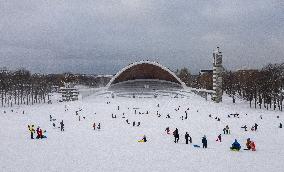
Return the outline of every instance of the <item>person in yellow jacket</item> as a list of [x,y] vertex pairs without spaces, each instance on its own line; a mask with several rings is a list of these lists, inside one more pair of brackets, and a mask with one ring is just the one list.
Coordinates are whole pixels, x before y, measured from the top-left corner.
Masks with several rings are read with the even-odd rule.
[[35,133],[34,125],[30,125],[32,126],[28,125],[28,128],[31,134],[31,139],[35,139],[33,137],[33,133]]

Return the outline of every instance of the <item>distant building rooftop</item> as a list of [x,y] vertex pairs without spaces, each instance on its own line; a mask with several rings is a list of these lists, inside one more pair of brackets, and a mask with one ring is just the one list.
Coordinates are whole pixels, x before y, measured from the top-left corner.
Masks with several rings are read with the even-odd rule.
[[200,70],[200,75],[206,73],[213,73],[213,70],[206,69],[202,70],[204,69]]

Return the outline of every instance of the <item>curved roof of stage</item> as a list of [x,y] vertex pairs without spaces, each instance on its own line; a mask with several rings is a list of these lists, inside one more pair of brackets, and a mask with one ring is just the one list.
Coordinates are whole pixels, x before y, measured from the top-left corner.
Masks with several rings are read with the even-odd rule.
[[134,80],[139,79],[147,79],[160,80],[167,81],[179,84],[184,88],[185,84],[171,71],[167,68],[155,62],[146,61],[142,61],[140,62],[136,62],[129,65],[124,68],[115,75],[110,81],[107,86],[111,86],[111,85],[126,81]]

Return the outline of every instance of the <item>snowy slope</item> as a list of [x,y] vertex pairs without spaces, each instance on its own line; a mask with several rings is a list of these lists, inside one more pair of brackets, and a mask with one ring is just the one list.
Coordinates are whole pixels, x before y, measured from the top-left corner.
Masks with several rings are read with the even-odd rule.
[[[12,113],[10,108],[0,109],[0,139],[1,143],[0,150],[0,171],[212,171],[283,171],[284,150],[282,144],[284,140],[284,129],[277,128],[280,122],[284,123],[284,113],[249,108],[247,104],[242,103],[234,104],[225,98],[223,103],[217,104],[205,100],[193,94],[186,98],[125,98],[106,98],[102,96],[91,96],[77,102],[15,107]],[[228,149],[236,137],[244,149],[245,141],[248,137],[255,141],[257,148],[256,152],[247,151],[233,152]],[[31,140],[27,127],[30,123],[47,130],[47,139],[39,140]],[[208,139],[208,149],[197,148],[185,144],[184,135],[187,130],[192,137],[194,144],[201,144],[201,137],[205,134]],[[174,144],[172,135],[166,135],[164,129],[169,126],[171,130],[178,127],[180,134],[180,143]],[[223,143],[215,142],[218,135],[227,124],[231,129],[231,135],[223,135]],[[61,132],[59,128],[54,128],[49,120],[49,114],[58,120],[55,121],[57,127],[62,119],[65,124],[65,131]],[[259,124],[259,130],[255,132],[249,131],[245,132],[240,127],[245,124],[250,128],[255,122]],[[101,123],[102,128],[99,132],[92,129],[93,122]],[[131,122],[141,122],[141,126],[135,127],[126,123],[127,118]],[[229,113],[239,113],[241,118],[226,118]],[[145,143],[137,142],[145,134],[149,141]],[[188,108],[188,120],[181,120]],[[81,120],[80,122],[74,112],[80,109],[79,115]],[[221,118],[220,122],[207,115]],[[116,119],[111,118],[111,114],[117,115]],[[161,117],[156,117],[157,110]],[[170,113],[171,119],[165,117]],[[175,111],[180,105],[180,110]],[[264,119],[259,119],[261,114]],[[65,112],[65,105],[68,110]],[[147,110],[150,114],[145,114]],[[124,112],[125,118],[122,118]],[[280,118],[276,118],[279,114]]]

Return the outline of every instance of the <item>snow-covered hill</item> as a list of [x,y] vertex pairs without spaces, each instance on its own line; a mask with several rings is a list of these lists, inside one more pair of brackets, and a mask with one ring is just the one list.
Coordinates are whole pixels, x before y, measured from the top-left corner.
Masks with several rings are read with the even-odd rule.
[[[200,97],[193,94],[185,98],[129,98],[117,97],[113,99],[100,96],[90,96],[82,100],[75,102],[28,106],[23,106],[15,108],[4,108],[0,109],[0,171],[132,171],[227,171],[283,171],[284,151],[283,147],[284,137],[284,129],[278,128],[280,122],[284,122],[284,113],[249,108],[247,104],[241,103],[233,104],[225,98],[223,103],[217,104],[210,101],[206,101]],[[244,149],[246,138],[251,138],[256,144],[256,152],[242,150],[238,153],[228,150],[234,139],[238,139]],[[46,130],[47,139],[39,140],[31,140],[28,127],[31,123]],[[180,133],[180,142],[176,144],[172,135],[167,135],[165,131],[166,126],[171,129],[178,128]],[[201,139],[204,134],[208,139],[208,149],[194,148],[193,143],[201,146]],[[246,124],[249,128],[256,123],[260,126],[257,132],[249,131],[245,132],[241,127]],[[188,131],[193,140],[192,144],[185,145],[184,133]],[[228,124],[231,130],[231,135],[223,135],[223,129]],[[65,122],[65,131],[61,132],[58,127],[61,120]],[[239,113],[241,118],[227,118],[230,113]],[[93,130],[93,122],[102,124],[100,130]],[[148,142],[144,143],[137,142],[143,135],[147,136]],[[215,142],[218,134],[222,134],[222,142]],[[188,119],[181,120],[185,117],[185,110],[188,115]],[[50,114],[56,121],[50,122]],[[220,121],[216,121],[215,117],[219,117]],[[118,118],[112,118],[113,113]],[[166,118],[168,113],[171,118]],[[130,125],[126,122],[127,118]],[[56,124],[55,128],[51,125]],[[137,126],[138,121],[141,125]],[[159,118],[157,112],[161,115]]]

